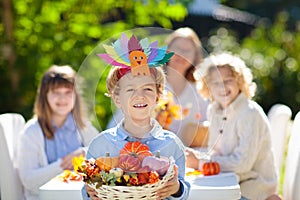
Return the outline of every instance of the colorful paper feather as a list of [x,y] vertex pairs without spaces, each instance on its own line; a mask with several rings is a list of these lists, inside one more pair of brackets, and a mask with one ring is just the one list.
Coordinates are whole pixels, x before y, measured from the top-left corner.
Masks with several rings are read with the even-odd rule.
[[[130,39],[123,33],[120,39],[116,40],[112,45],[113,46],[103,45],[106,54],[98,54],[98,56],[102,58],[105,62],[111,65],[121,67],[127,68],[131,68],[132,73],[135,69],[134,75],[147,75],[145,67],[158,67],[165,64],[170,61],[170,60],[174,53],[166,53],[168,46],[158,47],[158,42],[156,41],[149,44],[148,38],[145,38],[139,41],[133,34]],[[146,58],[146,63],[144,62]]]

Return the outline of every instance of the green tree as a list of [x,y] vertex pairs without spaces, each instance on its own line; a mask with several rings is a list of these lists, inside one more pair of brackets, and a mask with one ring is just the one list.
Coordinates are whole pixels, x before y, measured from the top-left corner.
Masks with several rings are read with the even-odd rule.
[[210,52],[226,51],[230,51],[240,56],[252,70],[258,87],[256,99],[263,107],[267,112],[274,103],[283,103],[291,107],[294,114],[298,112],[300,108],[300,57],[299,53],[300,49],[300,35],[296,32],[288,30],[289,14],[286,12],[282,12],[277,15],[273,24],[267,24],[263,22],[256,27],[249,36],[239,42],[235,33],[224,28],[220,28],[208,39],[209,43],[208,47]]
[[[2,0],[0,33],[3,37],[0,40],[0,47],[1,51],[0,60],[1,85],[0,112],[18,112],[24,115],[26,119],[31,118],[33,103],[35,98],[37,85],[44,71],[53,64],[61,65],[65,64],[69,64],[78,70],[84,60],[97,45],[97,43],[123,31],[131,29],[135,27],[154,26],[159,26],[167,28],[171,28],[171,20],[183,20],[187,13],[185,7],[181,5],[179,1],[174,1],[170,4],[168,0],[129,1],[125,0],[107,0],[103,1],[91,0],[87,1],[83,0],[63,0],[65,1],[51,0],[36,1],[28,0]],[[103,95],[97,101],[97,106],[95,109],[100,122],[101,128],[105,125],[111,113],[106,111],[108,102]],[[105,87],[100,83],[96,91],[104,93]]]
[[288,28],[294,30],[296,29],[297,23],[300,19],[300,10],[299,1],[297,0],[221,0],[221,2],[229,6],[242,10],[244,10],[257,15],[261,17],[266,18],[271,21],[274,22],[276,19],[277,14],[281,12],[285,12],[289,13],[289,20],[287,23]]

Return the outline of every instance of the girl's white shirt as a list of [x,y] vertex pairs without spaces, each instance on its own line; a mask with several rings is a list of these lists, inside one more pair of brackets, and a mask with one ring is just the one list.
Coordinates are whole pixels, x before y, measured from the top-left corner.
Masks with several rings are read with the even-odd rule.
[[[26,200],[38,200],[39,187],[44,184],[52,178],[63,172],[63,170],[60,166],[61,162],[61,158],[50,164],[48,164],[47,157],[45,151],[45,145],[43,132],[37,120],[37,118],[33,118],[27,122],[21,134],[18,142],[17,159],[17,167],[21,181],[24,187],[24,195]],[[83,142],[83,144],[86,148],[90,142],[99,132],[88,122],[86,122],[86,129],[78,131],[81,135]]]
[[270,126],[267,118],[262,108],[255,102],[249,99],[242,93],[233,101],[227,109],[222,110],[217,102],[212,103],[208,109],[208,119],[210,123],[209,133],[210,131],[209,146],[210,149],[216,142],[211,160],[219,162],[222,171],[233,171],[239,176],[242,196],[248,199],[258,200],[265,199],[276,192],[278,177],[276,173],[272,149],[270,130]]

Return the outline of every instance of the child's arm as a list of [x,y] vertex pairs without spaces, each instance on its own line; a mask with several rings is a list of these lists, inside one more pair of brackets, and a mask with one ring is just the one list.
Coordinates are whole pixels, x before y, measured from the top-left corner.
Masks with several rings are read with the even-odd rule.
[[187,199],[189,191],[189,184],[181,178],[180,178],[179,174],[178,167],[177,165],[174,165],[175,174],[173,179],[166,183],[164,187],[158,191],[157,192],[157,197],[160,199],[166,199],[164,198],[171,199]]
[[186,158],[186,167],[187,167],[195,169],[200,169],[199,162],[200,164],[200,157],[199,153],[194,150],[190,148],[186,148],[185,152]]

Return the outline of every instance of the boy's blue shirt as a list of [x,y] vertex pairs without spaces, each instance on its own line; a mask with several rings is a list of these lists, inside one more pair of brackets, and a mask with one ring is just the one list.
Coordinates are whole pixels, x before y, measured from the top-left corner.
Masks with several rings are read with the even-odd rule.
[[[154,154],[159,150],[162,156],[170,157],[172,156],[175,160],[175,162],[178,167],[178,180],[182,183],[183,187],[183,192],[181,196],[176,198],[171,196],[166,199],[187,199],[189,192],[190,188],[190,184],[184,180],[185,172],[185,157],[184,146],[180,139],[173,133],[169,131],[163,129],[155,119],[151,119],[151,123],[153,123],[153,127],[151,131],[145,135],[140,139],[135,138],[122,127],[123,121],[122,121],[115,127],[104,131],[95,138],[89,145],[87,155],[87,159],[93,158],[95,159],[102,156],[106,156],[106,152],[109,152],[111,156],[118,156],[120,151],[128,141],[139,141],[145,144],[149,147],[151,152]],[[85,191],[83,191],[83,196],[85,196]]]

